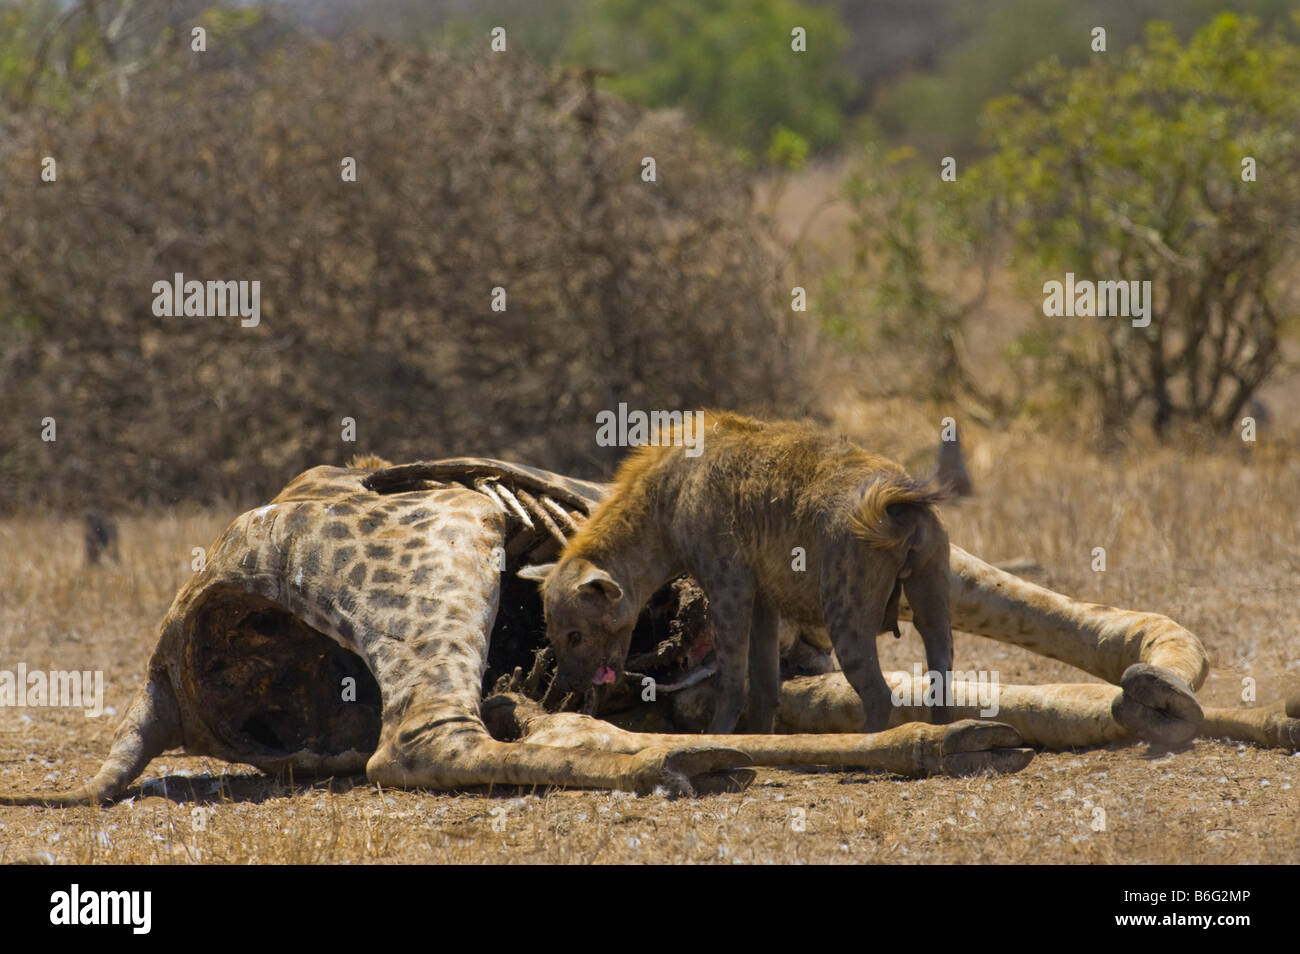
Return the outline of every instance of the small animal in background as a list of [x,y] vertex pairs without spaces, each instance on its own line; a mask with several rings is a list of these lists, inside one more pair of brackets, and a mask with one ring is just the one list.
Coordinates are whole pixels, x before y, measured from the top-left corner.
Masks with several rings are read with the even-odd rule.
[[[633,628],[644,604],[664,583],[686,571],[706,592],[714,624],[720,692],[710,732],[733,732],[748,697],[747,730],[772,732],[781,687],[777,617],[826,629],[846,677],[861,699],[867,733],[886,729],[891,711],[890,691],[879,666],[875,637],[896,630],[900,596],[906,594],[925,647],[927,668],[950,679],[953,648],[949,612],[949,540],[934,508],[944,494],[933,486],[911,479],[899,465],[808,425],[784,422],[767,423],[731,414],[706,415],[699,456],[688,455],[670,432],[631,453],[617,472],[612,493],[566,547],[556,564],[523,568],[519,575],[542,582],[548,636],[557,658],[557,685],[571,692],[614,682],[625,665]],[[941,704],[932,709],[933,722],[949,722],[952,712]]]
[[1261,430],[1269,428],[1272,423],[1272,414],[1269,405],[1261,399],[1253,398],[1247,403],[1245,414],[1255,420],[1257,427]]
[[92,508],[84,514],[84,539],[87,564],[98,564],[105,554],[115,561],[119,561],[118,542],[118,531],[116,525],[100,511]]
[[940,485],[947,488],[956,496],[971,496],[975,492],[966,465],[959,434],[954,428],[952,441],[941,441],[938,450],[936,480]]

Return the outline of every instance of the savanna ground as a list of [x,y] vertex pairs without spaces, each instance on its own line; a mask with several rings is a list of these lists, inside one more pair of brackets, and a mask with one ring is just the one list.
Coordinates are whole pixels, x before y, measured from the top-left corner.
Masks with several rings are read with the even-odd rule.
[[[1181,753],[1153,752],[1141,745],[1042,754],[1015,776],[912,780],[859,772],[762,769],[749,792],[694,799],[573,791],[435,793],[381,790],[359,778],[313,782],[261,776],[250,768],[170,754],[151,762],[132,798],[104,809],[0,809],[0,861],[32,860],[62,863],[621,862],[1056,862],[1283,863],[1300,861],[1300,755],[1202,739]],[[977,497],[944,507],[953,541],[992,561],[1030,555],[1044,567],[1043,584],[1081,598],[1167,613],[1200,635],[1215,669],[1198,696],[1207,705],[1240,706],[1244,678],[1254,678],[1261,703],[1300,683],[1300,606],[1294,596],[1300,564],[1295,495],[1300,485],[1300,454],[1267,440],[1232,454],[1140,447],[1107,459],[1024,428],[965,435]],[[67,787],[95,772],[141,676],[161,618],[188,571],[192,547],[208,545],[236,513],[234,507],[128,518],[121,522],[121,563],[85,567],[79,521],[51,514],[0,521],[0,642],[3,668],[103,669],[108,713],[91,720],[78,711],[41,708],[7,709],[0,724],[0,789],[24,791]],[[847,433],[903,459],[918,460],[935,425],[914,408],[879,405],[869,414],[854,406],[837,415]],[[961,633],[955,643],[959,668],[997,669],[1002,683],[1092,680],[1071,667]],[[908,669],[923,656],[914,631],[880,640],[885,665]],[[1106,572],[1091,570],[1096,546],[1106,547]]]

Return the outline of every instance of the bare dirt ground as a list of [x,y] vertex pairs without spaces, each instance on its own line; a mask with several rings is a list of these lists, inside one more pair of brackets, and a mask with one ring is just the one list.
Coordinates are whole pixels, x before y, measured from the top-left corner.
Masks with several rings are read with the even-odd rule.
[[[1053,862],[1294,863],[1300,860],[1300,755],[1202,739],[1186,752],[1154,753],[1139,745],[1041,754],[1017,776],[915,780],[840,771],[760,770],[755,786],[741,794],[677,800],[606,793],[501,791],[448,794],[380,790],[358,778],[310,783],[260,776],[250,768],[169,754],[151,763],[136,797],[104,809],[0,808],[0,861],[31,860],[66,863],[731,862]],[[1272,443],[1214,455],[1145,448],[1111,460],[1028,433],[1013,431],[967,436],[978,497],[944,509],[953,541],[990,560],[1030,555],[1047,569],[1040,582],[1081,598],[1167,613],[1195,631],[1209,647],[1215,671],[1199,695],[1207,705],[1238,706],[1250,678],[1261,704],[1300,684],[1300,531],[1297,527],[1300,454]],[[0,790],[65,789],[94,772],[139,681],[165,610],[188,571],[192,548],[207,546],[235,513],[232,509],[122,519],[120,564],[85,567],[79,521],[51,514],[0,522],[0,669],[103,669],[109,712],[95,720],[74,709],[0,709]],[[1094,681],[1067,666],[962,633],[957,639],[958,667],[996,669],[1002,682]],[[905,460],[936,423],[891,410],[878,418],[846,417],[849,433]],[[919,639],[910,631],[902,641],[880,640],[887,666],[908,669],[922,658]],[[1093,547],[1106,547],[1106,572],[1092,571]]]

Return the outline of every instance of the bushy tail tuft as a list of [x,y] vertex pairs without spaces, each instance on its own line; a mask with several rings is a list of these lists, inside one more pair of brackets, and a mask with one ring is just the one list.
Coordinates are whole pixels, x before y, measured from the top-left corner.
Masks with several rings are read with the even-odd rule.
[[389,461],[375,454],[357,454],[352,457],[347,466],[354,469],[360,469],[375,470],[387,468],[394,466]]
[[915,526],[914,516],[918,510],[932,512],[932,508],[950,496],[945,489],[930,482],[917,481],[904,475],[887,475],[876,480],[865,489],[860,503],[850,518],[850,531],[872,547],[889,548],[902,543]]

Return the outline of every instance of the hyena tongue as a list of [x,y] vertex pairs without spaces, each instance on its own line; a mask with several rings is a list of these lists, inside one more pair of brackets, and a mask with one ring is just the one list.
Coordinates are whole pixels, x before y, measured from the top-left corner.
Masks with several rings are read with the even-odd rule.
[[593,685],[600,685],[611,684],[616,681],[616,674],[612,668],[608,666],[602,666],[597,671],[592,680]]

